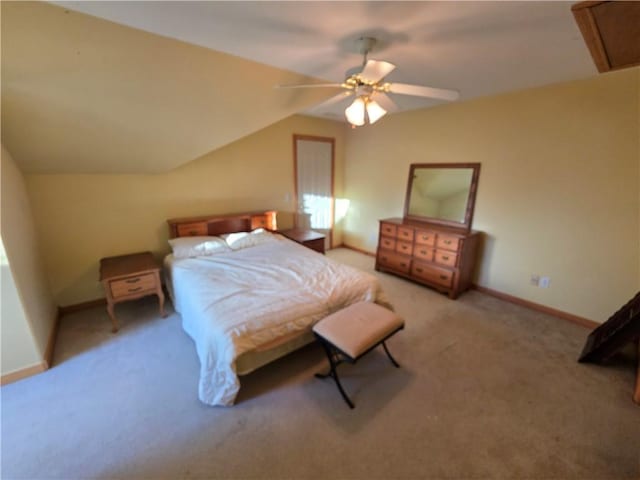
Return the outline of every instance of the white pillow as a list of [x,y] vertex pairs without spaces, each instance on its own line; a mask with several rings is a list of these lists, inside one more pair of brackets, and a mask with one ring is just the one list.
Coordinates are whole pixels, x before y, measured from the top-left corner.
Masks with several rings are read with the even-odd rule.
[[222,238],[213,236],[189,236],[170,239],[169,242],[175,258],[185,258],[203,256],[207,256],[232,251]]
[[222,235],[220,237],[224,238],[228,246],[233,250],[237,250],[258,245],[260,244],[279,240],[276,236],[262,228],[260,228],[249,232],[240,232]]

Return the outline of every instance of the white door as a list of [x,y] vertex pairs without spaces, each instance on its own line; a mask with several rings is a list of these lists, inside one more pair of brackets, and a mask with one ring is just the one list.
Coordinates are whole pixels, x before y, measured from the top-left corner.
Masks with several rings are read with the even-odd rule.
[[335,142],[333,138],[294,135],[294,151],[297,211],[296,220],[296,228],[311,229],[325,235],[325,249],[331,248],[334,210],[333,181],[334,147]]

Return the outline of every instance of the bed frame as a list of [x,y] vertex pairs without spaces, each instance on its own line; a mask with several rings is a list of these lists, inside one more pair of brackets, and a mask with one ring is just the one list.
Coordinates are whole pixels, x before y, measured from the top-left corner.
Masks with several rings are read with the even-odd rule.
[[[263,228],[273,231],[277,230],[276,211],[271,210],[231,214],[176,218],[167,220],[169,228],[169,237],[173,238],[189,236],[215,236],[230,233],[249,231],[258,228]],[[236,372],[239,376],[247,374],[316,340],[310,328],[295,335],[288,335],[274,340],[253,350],[240,355],[236,360]]]
[[276,218],[277,212],[272,210],[231,214],[176,218],[167,220],[169,227],[169,238],[173,238],[189,236],[213,236],[230,233],[249,231],[259,228],[264,228],[268,230],[277,230],[277,225]]

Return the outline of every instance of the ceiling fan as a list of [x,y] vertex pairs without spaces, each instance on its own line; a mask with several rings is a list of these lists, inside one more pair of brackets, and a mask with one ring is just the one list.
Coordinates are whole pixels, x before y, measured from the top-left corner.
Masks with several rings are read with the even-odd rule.
[[343,100],[351,95],[355,95],[355,99],[345,111],[345,118],[354,126],[361,126],[366,123],[373,124],[388,112],[398,110],[396,106],[387,93],[424,97],[451,101],[459,99],[459,91],[409,84],[384,82],[385,77],[397,67],[393,64],[385,61],[370,60],[366,59],[378,40],[372,37],[362,37],[357,40],[360,52],[364,55],[362,67],[356,67],[347,71],[347,78],[341,83],[328,83],[285,85],[278,85],[277,88],[299,88],[332,87],[345,89],[344,91],[322,103],[321,106],[328,106]]

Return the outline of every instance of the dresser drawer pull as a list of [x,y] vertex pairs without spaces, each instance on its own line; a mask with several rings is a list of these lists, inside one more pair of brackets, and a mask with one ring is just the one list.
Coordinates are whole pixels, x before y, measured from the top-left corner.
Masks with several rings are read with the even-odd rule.
[[381,259],[384,261],[388,261],[387,257],[386,256],[382,256]]
[[416,271],[420,273],[424,272],[423,271],[423,269],[421,268],[416,268]]
[[450,259],[449,258],[448,256],[442,256],[442,259],[446,261]]
[[127,290],[129,291],[127,292],[132,293],[142,290],[142,287],[137,287],[135,288],[131,288]]
[[442,242],[446,245],[449,245],[453,242],[450,240],[445,240]]
[[187,233],[191,236],[196,236],[198,235],[198,231],[196,230],[191,230]]
[[420,250],[420,252],[422,255],[426,255],[427,251],[426,253],[426,250]]
[[401,267],[406,267],[406,263],[402,262],[400,264]]
[[130,283],[131,284],[136,283],[140,281],[140,280],[139,276],[138,278],[128,279],[127,278],[126,283]]
[[440,279],[445,280],[447,280],[448,279],[446,275],[440,275]]

